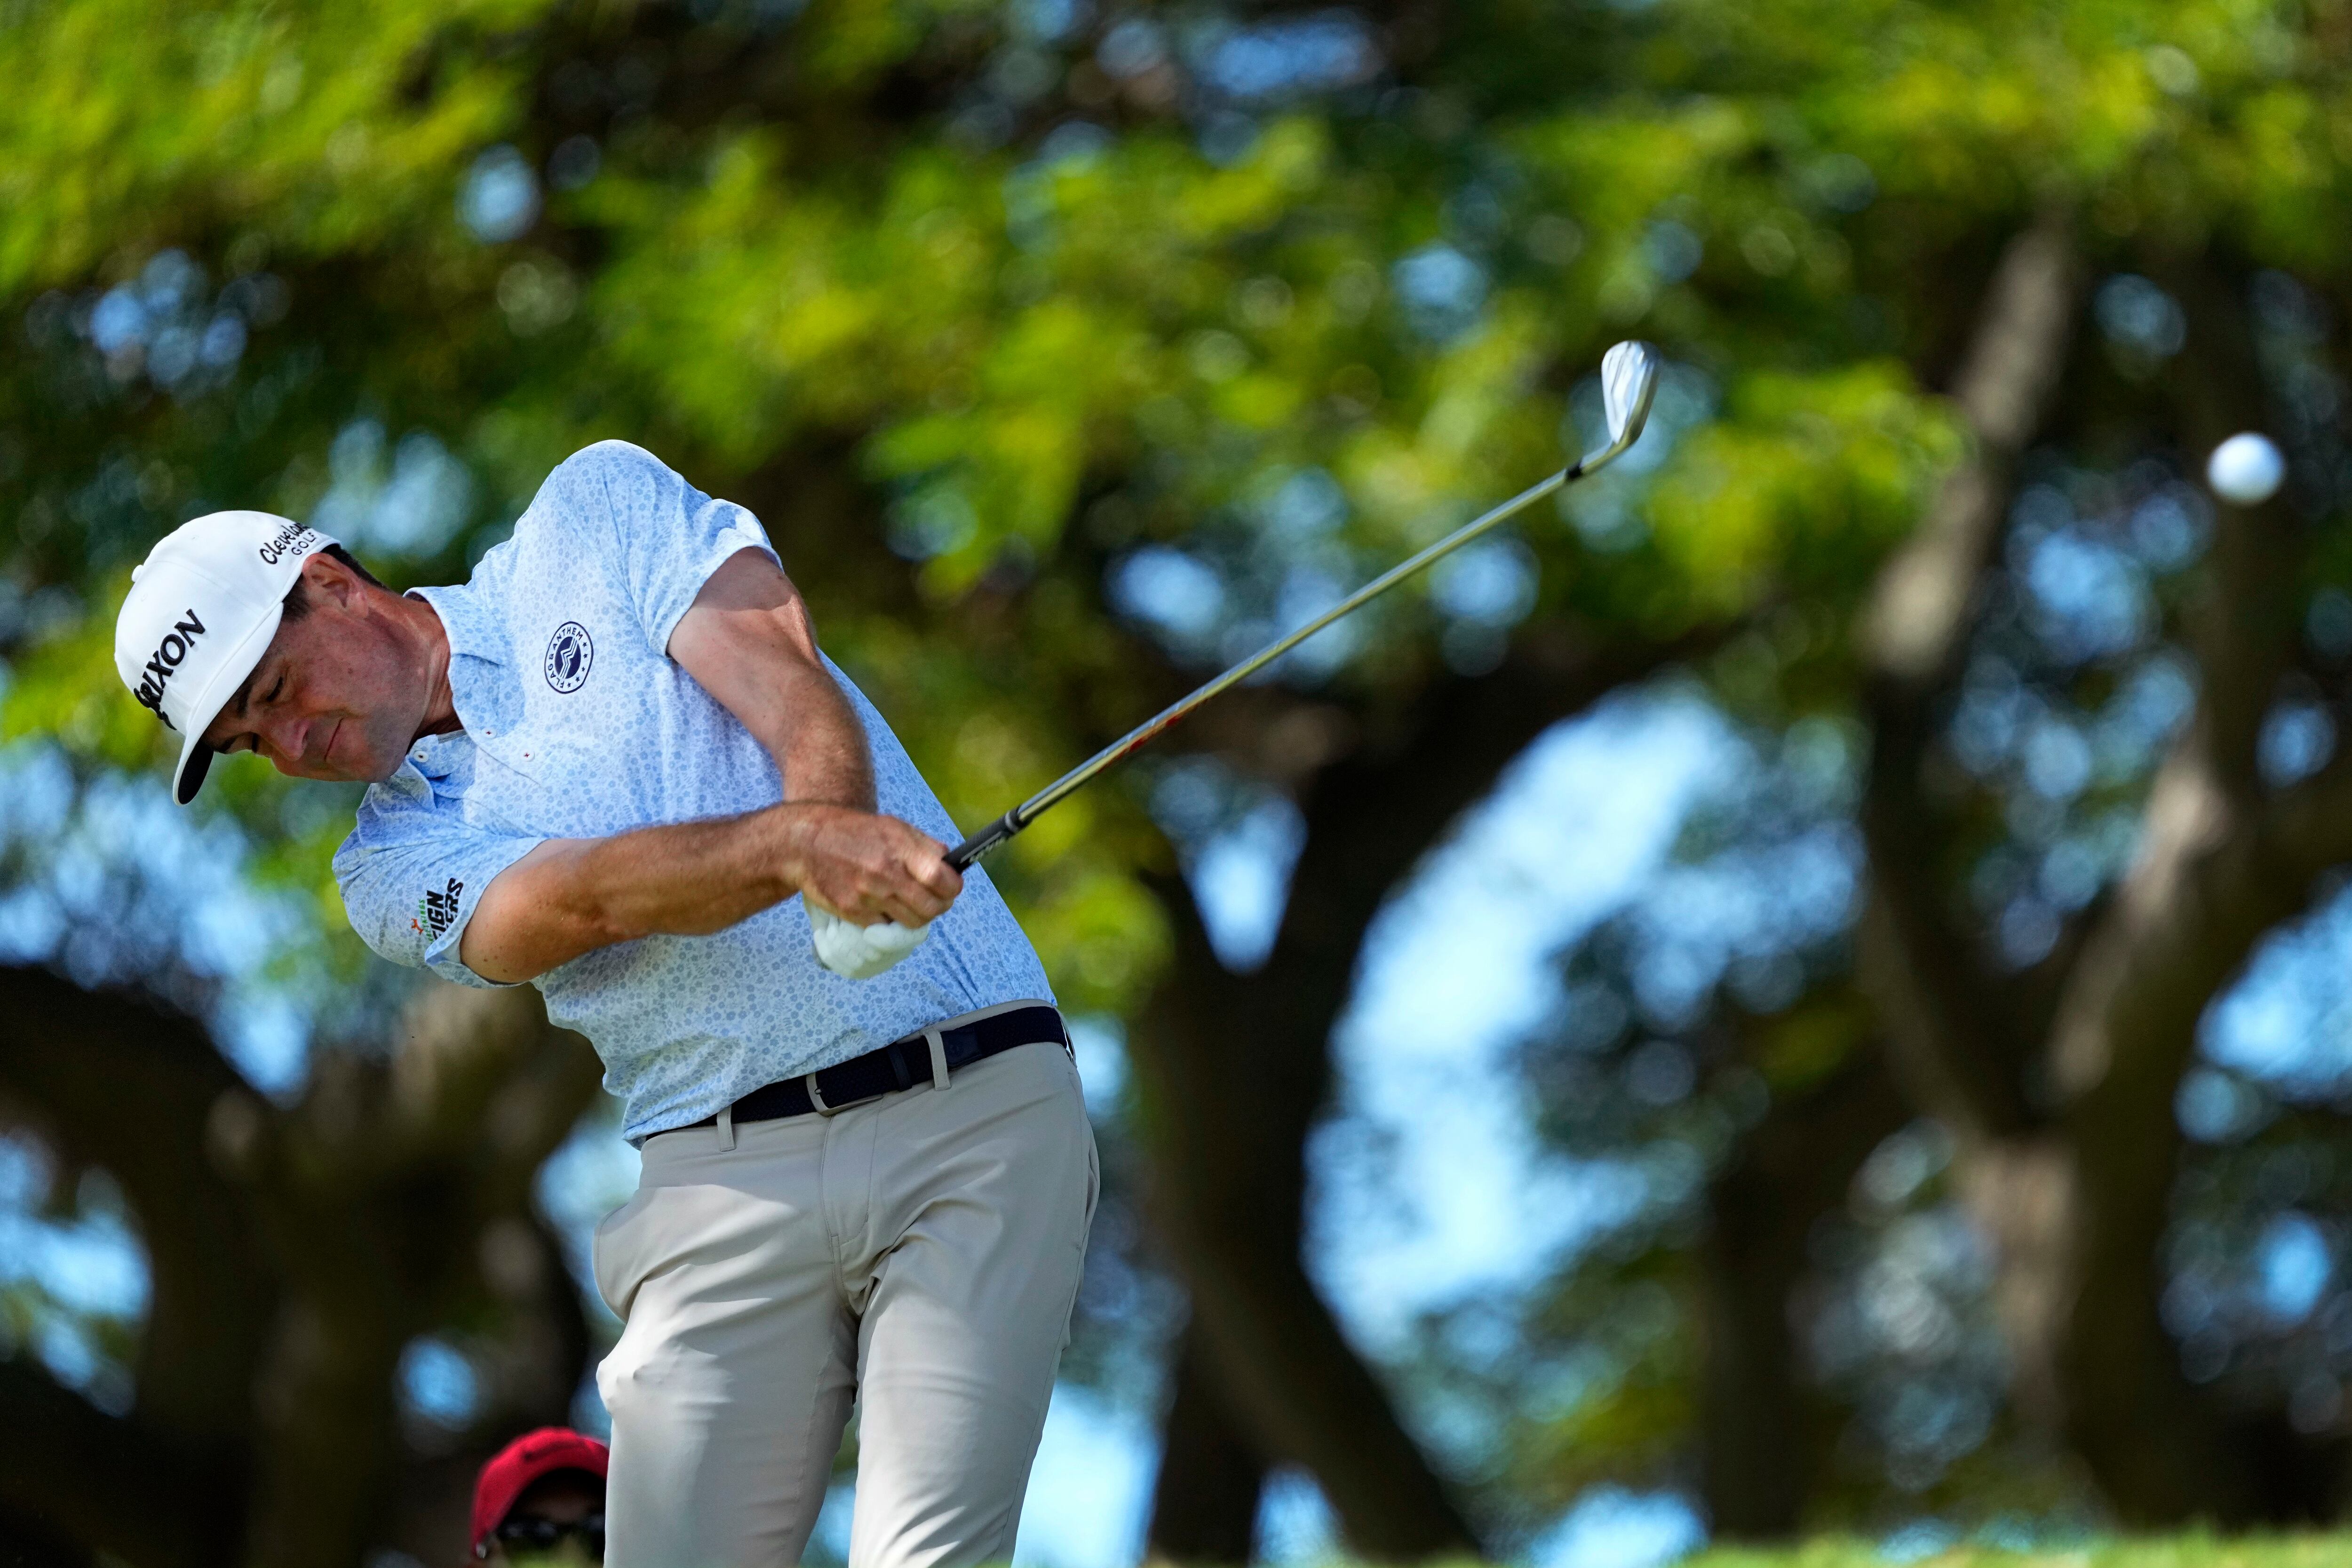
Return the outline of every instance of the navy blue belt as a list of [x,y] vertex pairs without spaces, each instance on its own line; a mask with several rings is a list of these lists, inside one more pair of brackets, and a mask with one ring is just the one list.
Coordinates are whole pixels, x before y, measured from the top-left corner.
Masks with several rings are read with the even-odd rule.
[[[1069,1051],[1070,1042],[1061,1015],[1052,1006],[1040,1005],[1000,1013],[967,1024],[916,1034],[820,1071],[762,1086],[732,1102],[730,1118],[735,1124],[814,1113],[829,1114],[882,1095],[935,1081],[932,1036],[939,1041],[938,1066],[940,1075],[1020,1046],[1052,1042]],[[715,1115],[671,1131],[718,1126]]]

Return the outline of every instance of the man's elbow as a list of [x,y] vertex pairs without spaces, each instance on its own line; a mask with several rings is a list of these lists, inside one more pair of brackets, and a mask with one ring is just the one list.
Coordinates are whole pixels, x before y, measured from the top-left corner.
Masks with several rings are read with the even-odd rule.
[[628,928],[611,912],[592,901],[522,889],[504,898],[494,885],[460,937],[459,959],[480,977],[505,984],[534,980],[586,952],[644,934]]
[[483,919],[479,910],[460,936],[457,956],[466,968],[482,979],[499,984],[518,984],[534,980],[556,965],[543,942],[535,939],[538,933],[518,931],[508,922]]

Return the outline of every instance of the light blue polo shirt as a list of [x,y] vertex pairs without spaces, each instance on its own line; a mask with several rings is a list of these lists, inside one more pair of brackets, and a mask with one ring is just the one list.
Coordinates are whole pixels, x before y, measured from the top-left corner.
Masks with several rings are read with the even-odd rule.
[[[333,865],[353,927],[378,954],[468,984],[488,985],[458,960],[459,940],[485,887],[542,839],[606,837],[642,826],[742,813],[782,800],[779,771],[763,747],[666,653],[672,631],[715,569],[743,548],[776,555],[758,521],[742,508],[704,496],[646,450],[615,440],[584,448],[551,473],[508,541],[487,553],[464,586],[415,590],[437,612],[451,642],[450,682],[462,731],[418,741],[397,774],[370,788]],[[852,982],[820,967],[798,896],[711,936],[652,936],[593,951],[536,979],[553,1022],[586,1035],[605,1064],[604,1087],[624,1101],[623,1133],[634,1140],[703,1119],[756,1087],[842,1062],[958,1013],[1052,994],[1034,949],[989,879],[975,867],[956,902],[911,956],[877,978]],[[960,835],[878,712],[828,659],[867,735],[879,808],[950,843]]]

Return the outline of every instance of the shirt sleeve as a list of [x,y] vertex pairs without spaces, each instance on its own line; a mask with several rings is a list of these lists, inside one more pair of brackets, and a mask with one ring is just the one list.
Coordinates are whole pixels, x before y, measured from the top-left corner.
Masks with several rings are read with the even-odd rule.
[[652,647],[667,652],[670,636],[710,576],[724,562],[746,548],[757,548],[782,564],[760,521],[743,507],[703,494],[650,452],[616,439],[599,443],[569,458],[557,472],[565,479],[566,500],[589,517],[606,519],[625,590]]
[[361,805],[357,825],[334,857],[333,868],[352,927],[373,951],[391,963],[422,968],[460,984],[487,988],[499,985],[467,969],[458,957],[463,932],[482,894],[497,875],[543,840],[488,833],[464,823],[454,802],[436,801],[422,776],[406,768],[393,780],[371,789]]

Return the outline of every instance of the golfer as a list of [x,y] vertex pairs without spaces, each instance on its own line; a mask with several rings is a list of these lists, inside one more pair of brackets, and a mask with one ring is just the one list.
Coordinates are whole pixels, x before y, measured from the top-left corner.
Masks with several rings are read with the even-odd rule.
[[[878,713],[819,649],[809,616],[757,520],[700,492],[642,448],[605,441],[566,459],[464,585],[392,592],[316,530],[256,511],[215,512],[166,536],[137,572],[117,624],[117,668],[137,698],[183,737],[174,793],[192,800],[215,754],[258,751],[289,775],[370,784],[334,867],[352,923],[377,953],[467,985],[537,984],[552,1020],[592,1039],[644,1163],[639,1191],[596,1231],[596,1284],[625,1328],[598,1375],[613,1423],[607,1552],[616,1568],[730,1568],[795,1562],[814,1524],[854,1396],[864,1413],[850,1561],[859,1568],[1006,1559],[1068,1323],[1097,1185],[1094,1148],[1063,1026],[1035,952],[983,874],[957,875],[942,858],[952,825]],[[928,940],[878,978],[850,981],[818,965],[807,905],[860,924],[933,922]]]

